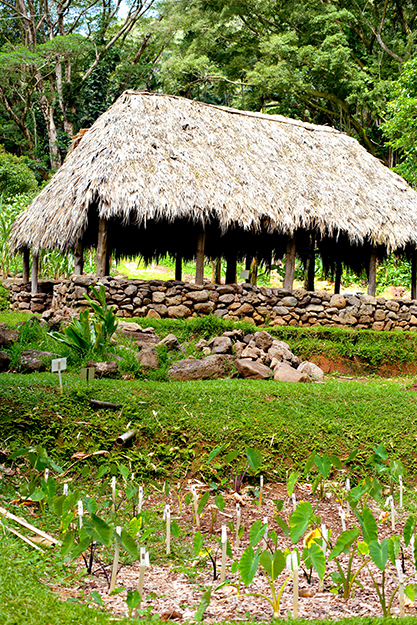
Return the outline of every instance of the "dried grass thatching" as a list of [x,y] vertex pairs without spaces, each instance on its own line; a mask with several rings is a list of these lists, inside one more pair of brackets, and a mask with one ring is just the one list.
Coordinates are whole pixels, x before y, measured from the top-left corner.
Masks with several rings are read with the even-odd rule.
[[355,140],[331,128],[316,126],[285,118],[218,107],[177,97],[128,91],[88,130],[46,187],[14,224],[11,243],[14,252],[26,246],[37,250],[44,248],[71,249],[82,236],[87,243],[95,244],[97,237],[96,223],[99,217],[110,220],[110,246],[117,255],[140,253],[150,257],[166,251],[194,256],[195,242],[193,232],[204,224],[208,233],[206,238],[207,254],[213,256],[228,250],[233,238],[236,253],[243,253],[243,238],[238,245],[236,236],[251,235],[260,239],[252,245],[259,249],[264,237],[276,240],[278,245],[268,244],[269,252],[282,251],[283,235],[306,231],[315,232],[319,238],[342,239],[350,245],[380,246],[395,250],[417,242],[417,194],[398,176],[372,156]]

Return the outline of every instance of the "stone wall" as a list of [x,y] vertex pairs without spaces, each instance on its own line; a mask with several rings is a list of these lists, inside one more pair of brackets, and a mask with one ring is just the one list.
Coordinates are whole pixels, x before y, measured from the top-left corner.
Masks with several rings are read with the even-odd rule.
[[[107,277],[100,280],[106,287],[109,304],[116,306],[118,317],[160,317],[183,318],[211,313],[224,319],[245,320],[259,325],[269,320],[275,325],[306,326],[336,326],[390,330],[395,329],[412,330],[417,329],[417,300],[387,300],[366,295],[333,295],[327,292],[310,292],[300,289],[289,292],[284,290],[246,284],[228,285],[206,284],[202,286],[174,281],[144,281]],[[65,306],[77,309],[85,307],[84,295],[90,286],[96,285],[97,281],[94,276],[75,276],[54,286],[53,308],[58,309]]]
[[23,283],[22,280],[14,279],[3,280],[2,286],[10,290],[10,309],[31,312],[41,313],[52,307],[53,293],[53,288],[60,282],[51,280],[39,280],[38,287],[38,294],[31,296],[31,283]]

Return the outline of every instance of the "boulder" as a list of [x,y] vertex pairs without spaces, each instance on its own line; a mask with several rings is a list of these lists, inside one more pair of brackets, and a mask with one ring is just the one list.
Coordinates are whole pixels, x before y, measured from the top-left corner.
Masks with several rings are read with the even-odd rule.
[[161,316],[156,310],[152,309],[149,309],[146,315],[147,318],[153,318],[160,319],[161,317]]
[[259,331],[261,332],[255,332],[254,337],[254,339],[256,347],[265,352],[271,347],[274,340],[273,338],[268,332],[264,331]]
[[179,306],[172,306],[168,307],[168,316],[172,318],[183,318],[188,317],[192,314],[191,313],[190,309],[186,306],[182,305],[177,305]]
[[307,374],[298,372],[298,371],[285,362],[281,362],[274,369],[274,381],[293,382],[307,382],[311,380]]
[[164,345],[166,346],[168,350],[177,349],[178,349],[179,345],[178,339],[177,338],[174,334],[170,333],[163,339],[159,342],[159,345]]
[[9,329],[4,325],[6,324],[2,324],[2,327],[0,327],[0,346],[8,346],[15,342],[17,342],[19,338],[19,335],[18,331]]
[[9,368],[10,364],[10,360],[9,355],[2,351],[0,351],[0,371],[7,371]]
[[240,376],[244,378],[253,379],[269,379],[272,375],[272,370],[268,367],[260,362],[245,358],[235,359],[235,365],[237,369]]
[[100,362],[93,361],[89,361],[85,367],[93,367],[95,370],[95,377],[104,377],[112,375],[117,372],[118,366],[116,361]]
[[207,346],[207,342],[205,339],[201,338],[195,345],[195,349],[197,350],[201,350],[205,347]]
[[330,300],[330,306],[331,308],[344,309],[346,306],[346,300],[344,296],[340,294],[333,294]]
[[268,353],[271,359],[275,359],[279,361],[292,361],[294,354],[290,350],[285,347],[279,346],[274,345],[268,349]]
[[258,347],[249,345],[241,352],[241,358],[244,359],[258,360],[261,356],[263,352]]
[[129,332],[143,332],[142,327],[138,324],[134,322],[130,322],[120,321],[118,326],[119,330],[123,329]]
[[241,341],[236,341],[234,348],[235,348],[235,353],[238,358],[240,358],[242,353],[246,348],[247,347],[246,343],[245,343]]
[[223,354],[231,352],[232,345],[231,338],[222,336],[221,337],[217,337],[213,340],[212,345],[212,354]]
[[214,354],[200,360],[186,359],[178,362],[171,366],[168,372],[168,377],[173,380],[187,381],[192,380],[227,377],[230,366],[234,359],[231,355],[219,354]]
[[307,374],[312,380],[317,381],[322,381],[324,378],[324,371],[314,363],[307,361],[302,361],[297,368],[297,371],[301,373]]
[[149,369],[157,369],[159,366],[159,358],[158,351],[153,347],[142,349],[138,355],[138,358],[141,365],[142,366]]

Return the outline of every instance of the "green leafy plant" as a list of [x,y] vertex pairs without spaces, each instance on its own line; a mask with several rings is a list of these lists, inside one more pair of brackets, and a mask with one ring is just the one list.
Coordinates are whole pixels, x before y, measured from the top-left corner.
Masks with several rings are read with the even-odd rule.
[[339,458],[333,454],[329,455],[325,454],[320,457],[317,453],[313,452],[308,459],[304,470],[305,474],[309,473],[314,465],[317,469],[318,473],[312,484],[312,490],[313,494],[318,491],[320,499],[323,499],[325,486],[326,482],[329,478],[332,469],[342,469],[342,464]]
[[[236,450],[230,451],[219,461],[215,465],[216,470],[228,468],[232,476],[233,487],[235,492],[239,493],[247,473],[250,468],[255,472],[259,471],[262,461],[262,456],[259,450],[251,448],[246,448],[244,451],[246,459],[242,459],[242,455],[240,451]],[[212,462],[216,458],[217,458],[223,449],[223,445],[211,451],[208,457],[208,463]],[[235,467],[229,467],[233,463]]]

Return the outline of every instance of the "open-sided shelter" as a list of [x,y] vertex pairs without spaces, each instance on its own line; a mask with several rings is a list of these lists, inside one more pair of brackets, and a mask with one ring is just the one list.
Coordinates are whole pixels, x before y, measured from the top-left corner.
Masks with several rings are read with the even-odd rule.
[[12,230],[12,250],[24,252],[26,275],[28,271],[29,249],[33,254],[32,285],[36,290],[37,255],[40,249],[75,250],[76,272],[82,272],[82,248],[93,245],[97,247],[97,274],[102,277],[108,273],[110,255],[121,256],[141,255],[148,260],[167,254],[177,258],[176,279],[180,278],[180,259],[197,258],[196,283],[202,283],[204,257],[212,259],[222,257],[228,260],[227,281],[235,281],[236,258],[255,258],[269,262],[286,254],[285,288],[292,288],[295,253],[307,259],[312,239],[316,241],[326,265],[339,271],[342,263],[355,268],[370,267],[371,293],[374,282],[375,257],[393,250],[415,249],[417,241],[417,194],[399,177],[366,151],[356,140],[334,129],[276,116],[224,108],[172,96],[126,91],[85,133],[48,184],[15,223]]

